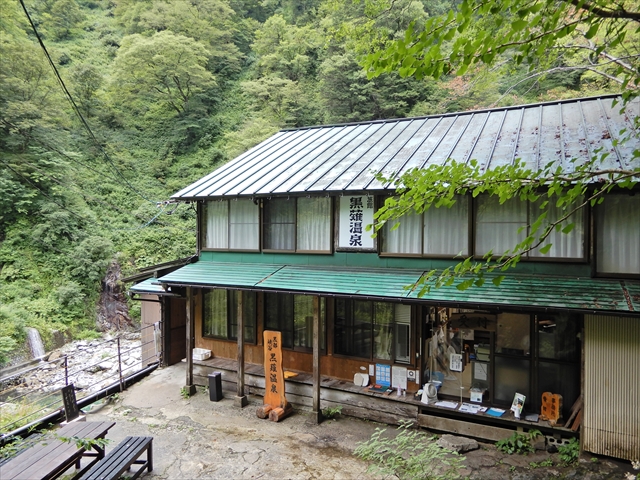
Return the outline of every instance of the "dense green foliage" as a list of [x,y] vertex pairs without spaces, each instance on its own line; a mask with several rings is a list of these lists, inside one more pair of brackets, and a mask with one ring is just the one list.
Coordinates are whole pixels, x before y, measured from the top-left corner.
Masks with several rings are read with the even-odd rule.
[[78,335],[95,328],[96,304],[107,267],[116,262],[126,275],[144,266],[193,254],[195,246],[195,211],[193,206],[167,203],[170,195],[281,128],[428,114],[508,102],[513,103],[598,92],[610,88],[606,78],[597,82],[584,71],[559,71],[543,78],[527,79],[527,72],[518,67],[455,77],[442,72],[438,79],[402,75],[391,69],[369,79],[359,63],[371,49],[383,49],[409,28],[420,32],[428,20],[449,11],[451,0],[265,0],[25,0],[25,5],[74,103],[68,100],[18,0],[0,0],[0,260],[0,362],[24,340],[24,327],[36,326],[47,340],[52,329]]

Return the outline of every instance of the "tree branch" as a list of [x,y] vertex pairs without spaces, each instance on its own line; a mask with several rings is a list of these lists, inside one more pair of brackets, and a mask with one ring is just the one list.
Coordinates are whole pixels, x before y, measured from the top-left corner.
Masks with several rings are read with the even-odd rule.
[[596,15],[597,16],[603,18],[632,20],[635,21],[640,22],[640,12],[630,12],[622,8],[614,10],[606,10],[590,2],[583,2],[583,0],[568,0],[569,3],[580,9]]

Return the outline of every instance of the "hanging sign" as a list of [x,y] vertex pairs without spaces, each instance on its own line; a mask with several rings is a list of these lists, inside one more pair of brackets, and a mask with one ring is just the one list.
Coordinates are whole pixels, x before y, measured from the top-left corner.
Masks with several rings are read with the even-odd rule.
[[374,249],[373,231],[366,231],[366,226],[373,224],[374,204],[374,196],[360,195],[358,196],[346,196],[340,197],[339,214],[339,234],[338,247],[352,249]]

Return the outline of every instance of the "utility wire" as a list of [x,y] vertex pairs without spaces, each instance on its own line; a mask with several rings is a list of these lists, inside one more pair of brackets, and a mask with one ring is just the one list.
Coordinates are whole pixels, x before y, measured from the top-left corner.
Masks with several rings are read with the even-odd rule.
[[[126,214],[130,213],[124,211],[119,207],[92,195],[88,195],[77,186],[61,182],[61,181],[50,175],[29,162],[23,162],[30,166],[44,176],[64,187],[71,188],[75,188],[87,201],[89,197],[95,201],[107,206],[120,213]],[[104,173],[99,171],[84,163],[66,154],[55,147],[37,139],[32,139],[37,143],[41,144],[43,147],[55,152],[72,162],[77,163],[82,166],[99,175],[104,175]],[[159,229],[174,229],[192,233],[197,231],[194,229],[189,229],[168,224],[158,221],[155,225],[160,225]],[[171,212],[167,212],[167,215],[172,215],[180,206],[185,205],[176,201],[176,206]],[[156,205],[173,203],[169,201],[165,202],[158,202]],[[136,218],[143,220],[140,215],[132,214]],[[138,231],[139,228],[133,229]],[[23,178],[28,181],[24,176]]]
[[131,184],[123,175],[100,144],[76,104],[71,94],[67,88],[48,52],[26,7],[23,0],[19,0],[21,5],[39,43],[44,52],[51,67],[54,73],[74,111],[89,134],[91,138],[103,156],[110,164],[119,177],[125,182],[129,189],[145,200],[153,204],[157,204],[161,203],[149,199],[135,188]]
[[[0,163],[2,163],[16,175],[28,183],[45,197],[62,209],[68,212],[75,217],[87,223],[92,223],[105,229],[112,231],[137,231],[149,226],[161,215],[163,214],[167,204],[165,203],[158,203],[157,205],[162,207],[161,211],[149,220],[135,228],[121,229],[114,229],[107,225],[99,223],[96,223],[91,219],[86,218],[74,212],[63,205],[51,196],[46,193],[39,187],[29,179],[13,168],[8,163],[1,159],[0,158]],[[186,230],[179,227],[174,227],[182,230]],[[166,229],[172,226],[165,226]]]

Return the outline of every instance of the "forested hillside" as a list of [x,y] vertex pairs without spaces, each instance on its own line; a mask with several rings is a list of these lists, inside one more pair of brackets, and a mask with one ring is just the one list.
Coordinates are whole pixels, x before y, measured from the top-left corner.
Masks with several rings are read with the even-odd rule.
[[170,195],[280,129],[299,126],[411,116],[619,91],[614,76],[579,67],[590,54],[558,51],[555,56],[539,56],[537,65],[525,65],[506,54],[491,69],[475,66],[461,76],[417,79],[387,72],[371,79],[359,64],[366,54],[384,47],[415,21],[417,29],[428,18],[448,12],[456,0],[51,0],[0,0],[0,365],[23,342],[25,326],[36,326],[47,342],[54,329],[80,338],[93,335],[96,328],[96,305],[107,268],[120,269],[126,275],[144,266],[191,255],[195,252],[195,209],[191,205],[168,203]]

